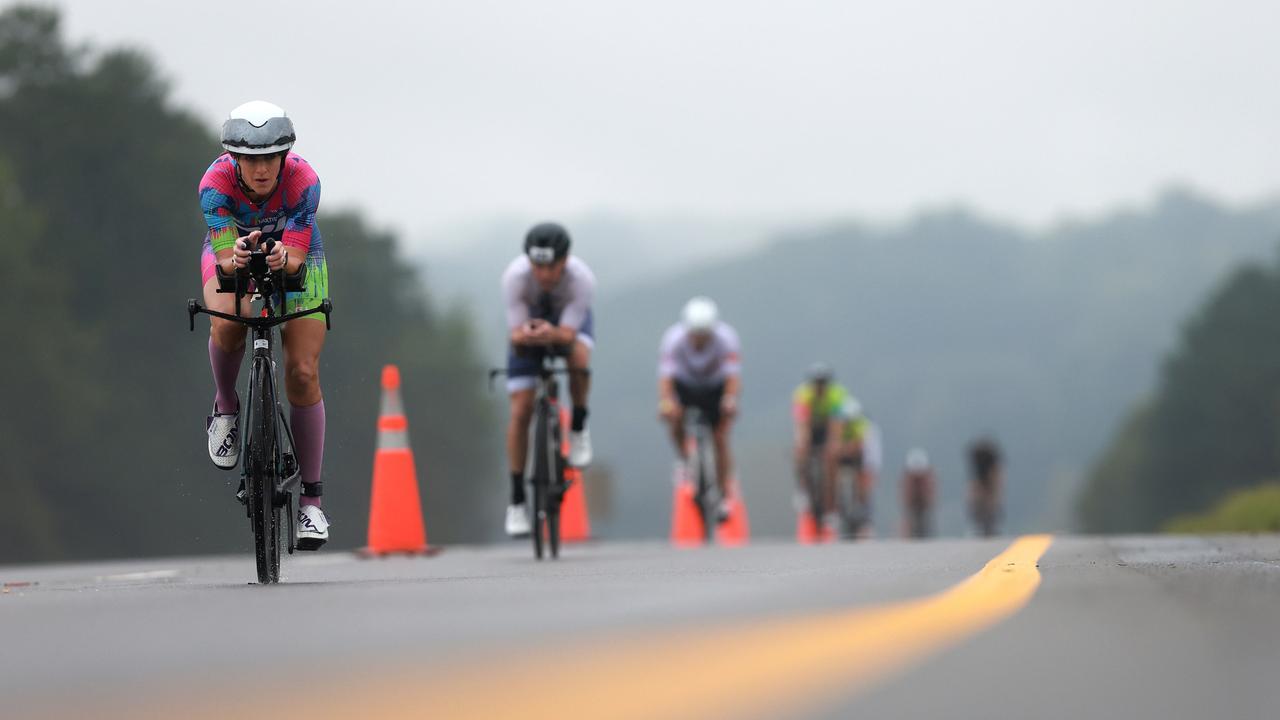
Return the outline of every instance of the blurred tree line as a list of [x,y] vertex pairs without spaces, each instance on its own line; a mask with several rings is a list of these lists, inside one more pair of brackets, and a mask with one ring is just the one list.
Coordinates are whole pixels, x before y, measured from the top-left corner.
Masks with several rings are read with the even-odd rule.
[[1280,262],[1267,265],[1251,264],[1237,271],[1185,325],[1179,345],[1165,361],[1156,394],[1133,410],[1095,466],[1078,502],[1078,516],[1083,529],[1094,532],[1149,531],[1161,528],[1190,529],[1209,526],[1181,516],[1205,511],[1226,498],[1235,498],[1215,511],[1215,528],[1226,531],[1222,517],[1246,518],[1252,527],[1263,516],[1280,516],[1280,507],[1242,509],[1278,497],[1274,491],[1236,494],[1280,475],[1280,336],[1274,319],[1280,312]]
[[[188,334],[184,300],[200,296],[198,261],[204,228],[196,193],[199,178],[220,149],[209,127],[167,101],[168,89],[145,54],[123,48],[100,52],[66,44],[56,10],[19,6],[0,12],[0,310],[9,337],[0,353],[3,412],[0,433],[0,562],[238,551],[252,546],[246,523],[232,496],[237,475],[215,470],[206,458],[204,424],[213,393],[206,350],[207,320]],[[352,548],[364,542],[381,366],[388,361],[401,365],[406,403],[432,542],[486,538],[502,497],[495,418],[465,313],[433,307],[417,273],[399,255],[395,238],[370,228],[356,212],[328,213],[317,221],[326,238],[335,313],[321,368],[327,410],[326,503],[334,522],[333,545]]]

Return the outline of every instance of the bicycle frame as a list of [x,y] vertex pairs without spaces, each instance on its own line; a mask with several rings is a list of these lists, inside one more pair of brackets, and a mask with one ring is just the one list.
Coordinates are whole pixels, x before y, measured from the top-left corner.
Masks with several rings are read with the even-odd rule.
[[[326,297],[317,308],[276,315],[277,300],[282,309],[291,283],[301,291],[305,270],[292,279],[277,271],[270,271],[265,262],[271,246],[268,242],[266,251],[252,252],[247,270],[230,278],[218,269],[219,293],[235,293],[236,314],[229,314],[203,307],[193,299],[188,299],[189,330],[194,331],[195,315],[202,313],[246,326],[250,331],[253,351],[250,362],[249,388],[241,442],[242,472],[237,499],[244,504],[254,532],[260,584],[274,583],[279,581],[279,510],[285,508],[288,533],[287,550],[292,555],[297,545],[295,521],[293,514],[293,492],[299,488],[301,477],[291,430],[279,401],[274,360],[274,328],[296,318],[323,312],[329,330],[332,304]],[[261,421],[255,411],[264,411],[272,415],[269,458],[255,458],[250,446],[256,424]],[[265,303],[261,315],[255,317],[242,315],[242,300],[250,294],[251,283]],[[260,461],[268,463],[270,470],[249,467]],[[260,387],[271,397],[258,397]],[[229,291],[225,286],[233,280],[234,287]],[[260,528],[255,513],[262,515]],[[254,477],[264,471],[267,477]]]

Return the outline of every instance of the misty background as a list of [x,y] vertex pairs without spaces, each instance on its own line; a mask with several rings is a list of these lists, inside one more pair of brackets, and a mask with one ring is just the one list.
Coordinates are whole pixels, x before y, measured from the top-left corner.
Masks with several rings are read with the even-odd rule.
[[[882,536],[897,531],[896,479],[908,447],[927,447],[941,471],[940,530],[963,533],[963,447],[978,433],[994,433],[1009,455],[1008,529],[1147,529],[1280,473],[1276,453],[1203,493],[1152,514],[1141,491],[1118,519],[1091,523],[1082,492],[1109,498],[1108,478],[1141,474],[1131,463],[1116,472],[1117,433],[1166,392],[1165,368],[1197,310],[1236,283],[1240,266],[1273,263],[1280,229],[1275,128],[1280,127],[1280,98],[1264,89],[1280,68],[1268,36],[1280,9],[1265,3],[790,3],[367,3],[231,2],[202,18],[183,2],[61,2],[57,44],[0,32],[0,169],[12,218],[3,246],[45,271],[60,267],[63,249],[87,247],[63,278],[68,296],[138,234],[137,209],[169,219],[155,227],[173,271],[152,305],[197,294],[194,266],[202,233],[194,189],[227,109],[256,97],[286,106],[299,128],[297,151],[319,170],[337,316],[322,363],[330,428],[325,480],[339,548],[363,544],[378,367],[392,360],[402,366],[432,542],[495,540],[507,483],[499,443],[506,403],[484,385],[483,368],[504,357],[497,279],[533,222],[560,219],[600,279],[592,422],[598,463],[587,480],[597,535],[650,538],[668,530],[670,451],[655,417],[654,370],[659,336],[691,294],[711,294],[743,337],[745,392],[735,443],[754,532],[791,534],[788,395],[813,359],[827,359],[885,432],[886,465],[876,497],[876,521]],[[63,362],[47,386],[62,394],[35,431],[23,410],[47,397],[25,372],[52,352],[5,358],[6,485],[23,500],[8,511],[4,560],[238,550],[248,539],[195,432],[155,439],[165,459],[132,464],[134,427],[161,409],[165,427],[196,425],[208,408],[203,338],[157,310],[153,322],[120,320],[138,299],[98,280],[99,308],[70,303],[49,323]],[[166,322],[171,395],[121,422],[121,406],[100,396],[136,394],[149,373],[95,373],[102,364],[127,362],[142,332]],[[130,507],[104,542],[69,519],[99,503]],[[10,286],[5,310],[19,326],[24,302],[49,285]],[[196,538],[175,520],[195,504],[206,529]],[[70,58],[51,80],[41,70],[56,45]],[[280,33],[235,30],[239,14]],[[122,76],[112,53],[137,59]],[[1276,306],[1245,302],[1262,318]]]

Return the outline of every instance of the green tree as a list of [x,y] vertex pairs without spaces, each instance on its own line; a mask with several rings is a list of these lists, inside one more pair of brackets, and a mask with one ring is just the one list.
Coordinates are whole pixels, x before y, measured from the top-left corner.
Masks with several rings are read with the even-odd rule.
[[1097,465],[1078,505],[1082,527],[1092,531],[1154,530],[1174,516],[1202,511],[1232,491],[1256,485],[1280,472],[1280,334],[1274,330],[1274,318],[1280,307],[1280,267],[1249,266],[1237,271],[1185,326],[1180,345],[1165,362],[1158,392],[1149,406],[1136,411]]

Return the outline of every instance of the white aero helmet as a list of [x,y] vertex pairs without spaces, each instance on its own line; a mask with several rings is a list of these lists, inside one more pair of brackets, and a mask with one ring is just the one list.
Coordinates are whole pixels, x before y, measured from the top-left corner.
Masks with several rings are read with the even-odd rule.
[[858,420],[864,417],[864,411],[862,405],[857,399],[850,396],[845,399],[841,408],[841,413],[845,420]]
[[906,459],[906,469],[911,472],[922,472],[930,468],[930,460],[925,450],[918,448],[913,448],[908,453]]
[[689,300],[684,307],[682,313],[682,323],[689,332],[700,333],[708,333],[712,331],[718,321],[718,309],[714,301],[704,296],[698,296]]
[[266,155],[285,151],[291,148],[296,140],[294,126],[284,109],[272,103],[256,100],[243,104],[232,110],[223,125],[221,135],[221,146],[229,152],[246,155]]

